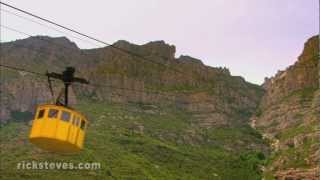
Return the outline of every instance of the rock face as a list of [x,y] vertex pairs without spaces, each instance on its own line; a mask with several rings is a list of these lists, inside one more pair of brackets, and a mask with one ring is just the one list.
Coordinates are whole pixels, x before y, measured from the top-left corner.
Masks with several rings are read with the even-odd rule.
[[320,147],[320,110],[319,69],[319,37],[316,36],[309,39],[305,44],[304,49],[297,62],[283,71],[279,71],[273,78],[267,79],[263,86],[266,91],[255,116],[251,118],[252,126],[258,129],[269,139],[273,142],[274,152],[271,164],[268,165],[268,170],[275,174],[278,179],[319,179]]
[[[319,179],[320,147],[320,93],[319,86],[320,82],[319,47],[319,37],[313,37],[308,40],[302,53],[295,64],[283,71],[279,71],[274,77],[267,79],[261,87],[247,82],[241,77],[231,76],[229,69],[208,67],[199,60],[188,56],[181,56],[175,59],[175,47],[162,41],[151,42],[143,45],[136,45],[122,40],[115,43],[111,46],[97,49],[81,50],[72,42],[65,38],[35,37],[1,44],[1,63],[34,71],[44,73],[48,71],[62,72],[66,66],[75,66],[77,70],[76,76],[87,78],[94,86],[88,86],[73,84],[71,91],[71,103],[75,104],[83,99],[90,99],[95,101],[119,103],[123,104],[130,103],[142,104],[150,109],[145,112],[152,113],[158,113],[156,107],[164,106],[174,108],[185,109],[192,117],[192,127],[206,129],[214,127],[241,127],[249,123],[261,132],[265,138],[269,140],[273,149],[269,163],[263,168],[266,175],[271,174],[278,179]],[[26,115],[31,114],[37,104],[51,102],[52,98],[48,88],[46,77],[39,77],[29,73],[17,72],[1,68],[0,93],[1,102],[0,123],[6,122],[21,116],[26,120]],[[139,134],[145,134],[144,124],[135,123],[131,126],[132,132]],[[62,87],[61,83],[54,81],[54,98],[58,95]],[[116,49],[118,47],[134,53],[132,56]],[[146,57],[142,59],[137,56]],[[186,136],[186,141],[190,141]]]
[[[57,72],[61,71],[67,66],[75,66],[78,71],[77,76],[85,77],[93,84],[101,84],[105,86],[87,86],[73,85],[73,90],[78,98],[88,98],[100,101],[107,101],[119,103],[125,103],[132,102],[136,103],[164,105],[187,110],[194,115],[194,124],[206,128],[217,126],[236,126],[240,124],[247,124],[251,115],[255,110],[263,93],[262,88],[247,82],[241,77],[231,76],[229,70],[225,68],[216,68],[205,66],[200,60],[187,56],[175,57],[175,47],[162,41],[151,42],[140,46],[122,40],[115,43],[111,46],[97,49],[81,50],[72,42],[65,38],[54,38],[38,36],[30,38],[1,44],[1,53],[2,63],[44,73],[48,70]],[[13,112],[32,112],[36,104],[47,102],[52,99],[48,89],[46,78],[37,77],[28,73],[24,74],[18,73],[5,69],[1,69],[2,76],[1,85],[1,101],[4,102],[1,111],[1,122],[9,120]],[[57,95],[62,87],[55,81],[54,95]],[[132,56],[115,48],[121,48],[134,53]],[[146,58],[137,57],[142,56]]]

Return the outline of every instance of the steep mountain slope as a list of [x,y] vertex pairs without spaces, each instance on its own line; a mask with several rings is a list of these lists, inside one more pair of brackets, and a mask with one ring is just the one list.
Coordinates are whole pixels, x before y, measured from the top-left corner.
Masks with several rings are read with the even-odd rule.
[[[156,107],[151,111],[145,106],[134,104],[124,106],[112,103],[100,103],[83,100],[75,107],[88,116],[90,123],[85,144],[85,148],[80,154],[68,156],[49,153],[38,149],[29,143],[27,138],[31,126],[26,123],[12,122],[0,128],[1,151],[0,179],[241,179],[261,179],[261,168],[264,161],[263,153],[265,146],[260,134],[248,126],[233,128],[219,128],[203,129],[195,128],[192,124],[193,119],[189,112],[178,110],[172,107]],[[22,162],[52,162],[79,163],[96,162],[101,163],[101,169],[95,170],[41,170],[37,169],[29,170],[17,170],[17,163]]]
[[[134,91],[104,87],[89,87],[75,86],[76,94],[80,97],[84,96],[101,101],[118,102],[132,102],[158,104],[171,104],[194,113],[197,125],[204,127],[241,124],[247,123],[250,116],[255,110],[262,95],[263,91],[260,87],[246,82],[243,78],[231,76],[227,68],[214,68],[206,66],[199,60],[186,56],[175,58],[175,47],[166,44],[162,41],[151,42],[141,46],[131,44],[125,41],[118,41],[113,46],[122,48],[149,59],[143,59],[129,55],[111,47],[87,50],[79,50],[75,44],[64,38],[52,38],[39,36],[2,44],[1,48],[2,62],[7,64],[44,72],[47,70],[52,71],[62,71],[65,66],[75,66],[78,70],[78,75],[87,78],[93,83],[105,84],[117,87],[138,90]],[[17,74],[7,70],[2,72],[4,77],[2,81],[4,97],[4,107],[1,113],[2,121],[10,118],[11,112],[24,112],[33,110],[35,104],[46,102],[50,96],[45,80],[28,74]],[[154,90],[163,92],[160,94],[149,92]],[[15,101],[13,97],[19,97],[19,101]],[[159,63],[167,65],[160,67]],[[147,62],[152,61],[159,64]]]
[[[108,86],[91,86],[73,85],[71,92],[71,104],[88,116],[90,121],[85,148],[79,155],[67,156],[48,153],[37,149],[28,142],[27,137],[34,108],[38,103],[46,103],[52,99],[47,86],[47,79],[30,74],[1,69],[1,123],[0,136],[1,162],[0,175],[5,179],[63,179],[210,179],[260,179],[262,166],[268,153],[268,147],[260,134],[248,125],[251,115],[255,112],[263,93],[263,88],[246,82],[243,78],[231,76],[227,68],[216,68],[205,66],[201,61],[188,56],[175,57],[175,47],[161,41],[151,42],[140,46],[124,41],[118,41],[114,46],[123,48],[148,58],[148,60],[142,60],[110,47],[86,50],[82,50],[65,38],[53,38],[40,36],[1,44],[1,57],[2,63],[41,72],[50,71],[63,71],[65,66],[75,66],[78,70],[77,75],[88,79],[93,83],[103,84]],[[95,162],[102,162],[102,169],[94,171],[64,171],[58,170],[42,171],[36,170],[22,171],[16,170],[17,162],[34,160],[38,161]],[[58,94],[62,83],[54,82],[54,95]],[[161,66],[148,62],[150,60],[167,65]]]
[[[201,61],[188,56],[175,57],[175,47],[162,41],[151,42],[141,46],[118,40],[114,45],[148,58],[143,60],[110,47],[96,49],[82,50],[65,38],[54,38],[39,36],[1,44],[1,57],[2,63],[41,72],[49,71],[61,71],[67,66],[74,66],[78,69],[77,76],[85,77],[93,83],[109,85],[104,87],[73,85],[71,92],[71,103],[88,115],[91,122],[86,149],[79,155],[69,157],[51,154],[38,150],[28,143],[27,136],[30,126],[27,122],[31,119],[36,104],[49,102],[51,98],[45,79],[31,74],[1,69],[1,120],[2,125],[0,130],[1,162],[1,174],[4,178],[51,179],[59,172],[58,180],[64,177],[79,179],[97,178],[116,179],[120,178],[193,179],[261,179],[261,168],[266,179],[317,179],[319,175],[320,139],[319,36],[312,37],[306,42],[305,47],[297,62],[284,71],[280,71],[273,77],[265,81],[263,88],[246,82],[243,78],[231,76],[227,68],[213,68],[204,65]],[[54,161],[58,160],[79,162],[100,160],[103,164],[103,169],[95,172],[84,171],[80,173],[55,171],[18,171],[14,168],[18,162],[27,160]],[[264,160],[269,151],[265,141],[269,141],[273,151],[267,161]],[[62,87],[60,83],[54,81],[56,96]],[[262,133],[265,140],[254,130],[247,125],[250,121],[252,126]],[[147,61],[165,64],[161,66]]]
[[252,118],[252,125],[264,133],[265,137],[271,140],[274,151],[266,170],[266,174],[272,174],[279,179],[294,178],[315,179],[319,178],[320,148],[320,94],[319,83],[320,79],[319,52],[319,37],[316,36],[309,39],[305,44],[304,49],[297,62],[283,71],[278,72],[273,78],[267,79],[263,86],[267,92],[263,97],[256,116]]

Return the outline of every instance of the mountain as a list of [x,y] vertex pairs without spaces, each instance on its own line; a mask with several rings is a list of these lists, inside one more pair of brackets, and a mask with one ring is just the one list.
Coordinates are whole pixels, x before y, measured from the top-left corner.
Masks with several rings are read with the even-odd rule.
[[[36,76],[30,73],[18,72],[2,68],[1,73],[1,119],[2,125],[0,130],[1,142],[1,161],[6,163],[1,166],[1,175],[6,179],[11,178],[52,179],[59,172],[57,178],[86,179],[90,178],[109,179],[210,179],[261,179],[261,168],[270,149],[259,133],[249,126],[250,118],[255,111],[263,94],[263,88],[247,82],[241,77],[231,76],[227,68],[215,68],[204,65],[200,60],[187,56],[175,57],[175,46],[167,44],[163,41],[155,41],[140,46],[122,40],[104,48],[81,50],[74,43],[63,37],[55,38],[38,36],[1,44],[1,59],[4,64],[43,73],[47,71],[62,72],[66,66],[74,66],[77,71],[76,76],[86,78],[93,84],[99,84],[103,86],[71,85],[71,105],[88,116],[90,123],[87,134],[86,147],[79,155],[66,156],[54,154],[39,150],[30,144],[27,139],[34,110],[37,104],[46,103],[52,100],[46,77]],[[17,171],[16,166],[17,162],[34,160],[43,161],[102,162],[103,169],[92,172],[84,171],[75,173],[66,171]],[[62,87],[61,82],[53,81],[54,96],[58,95]],[[136,54],[131,56],[116,48],[121,48]]]
[[[204,65],[201,61],[188,56],[175,57],[175,47],[162,41],[151,42],[140,46],[121,40],[110,46],[104,48],[85,50],[80,50],[76,45],[65,38],[51,38],[38,36],[2,44],[1,49],[3,63],[45,73],[47,71],[61,71],[67,66],[75,66],[78,71],[78,76],[84,77],[94,84],[112,85],[121,89],[109,88],[76,86],[73,90],[77,97],[86,97],[100,101],[119,102],[125,103],[132,102],[150,104],[170,104],[195,114],[196,124],[203,127],[211,127],[217,125],[247,124],[250,116],[255,111],[263,92],[261,87],[248,83],[241,77],[231,76],[227,68],[215,68]],[[4,71],[3,93],[8,95],[3,96],[5,104],[1,113],[2,121],[10,119],[10,112],[32,112],[36,104],[48,101],[50,97],[45,77],[41,79],[30,74],[18,74],[8,70]],[[121,48],[144,57],[132,56],[112,47]],[[57,84],[58,88],[55,88],[57,94],[62,85]],[[133,89],[137,91],[127,91],[122,89]],[[155,93],[149,91],[161,91],[161,94]],[[19,101],[12,99],[12,97],[18,97]]]
[[[267,79],[262,86],[251,84],[241,77],[231,75],[227,68],[206,66],[201,60],[185,55],[175,58],[175,46],[167,44],[163,41],[155,41],[142,45],[136,45],[124,40],[118,41],[111,46],[94,49],[79,49],[76,44],[64,37],[35,36],[29,38],[1,44],[1,63],[38,72],[62,72],[66,66],[73,66],[77,69],[76,76],[88,79],[92,85],[73,84],[70,93],[72,106],[86,115],[90,121],[84,149],[80,154],[68,156],[49,153],[36,148],[28,142],[28,135],[34,110],[37,104],[47,103],[53,100],[48,87],[47,78],[23,72],[17,72],[7,69],[1,68],[1,99],[2,105],[0,117],[1,161],[0,174],[5,179],[29,178],[34,179],[212,179],[298,179],[316,179],[319,160],[319,107],[320,103],[319,80],[319,43],[318,36],[308,40],[302,54],[295,64]],[[37,170],[17,171],[16,166],[20,161],[34,161],[98,162],[102,163],[102,169],[93,171],[63,171],[59,170],[41,171]],[[62,88],[62,84],[54,80],[53,85],[54,98],[58,95]],[[133,55],[118,50],[117,47],[133,53]]]
[[274,77],[267,79],[263,85],[265,92],[257,111],[256,116],[252,117],[252,126],[256,128],[263,133],[264,137],[268,139],[272,142],[273,152],[271,156],[269,164],[266,168],[267,173],[274,174],[279,179],[297,179],[301,178],[308,179],[319,179],[320,149],[320,93],[319,85],[320,80],[319,49],[319,36],[314,36],[305,43],[303,52],[298,58],[297,62],[283,71],[279,71]]

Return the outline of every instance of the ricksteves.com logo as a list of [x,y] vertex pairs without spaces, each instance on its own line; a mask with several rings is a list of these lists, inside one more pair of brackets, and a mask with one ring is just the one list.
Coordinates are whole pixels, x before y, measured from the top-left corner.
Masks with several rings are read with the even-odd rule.
[[33,161],[29,162],[24,161],[17,163],[17,169],[24,170],[96,170],[101,169],[101,164],[97,162],[92,162],[88,163],[88,162],[83,163],[63,162],[46,162],[48,161],[41,162]]

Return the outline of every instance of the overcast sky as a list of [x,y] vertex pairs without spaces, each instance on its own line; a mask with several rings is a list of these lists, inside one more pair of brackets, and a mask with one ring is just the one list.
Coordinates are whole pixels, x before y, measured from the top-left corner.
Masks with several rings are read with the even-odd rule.
[[[259,84],[263,82],[264,77],[269,77],[273,75],[279,70],[284,69],[295,62],[302,50],[304,42],[310,37],[319,33],[319,0],[313,0],[102,0],[92,0],[88,1],[74,0],[56,0],[52,1],[34,0],[2,0],[5,2],[85,33],[110,43],[122,39],[137,44],[143,44],[150,41],[163,40],[176,46],[177,52],[176,57],[187,55],[200,59],[207,65],[215,67],[228,67],[233,75],[241,75],[248,81]],[[56,32],[39,25],[14,16],[5,11],[1,11],[1,24],[34,35],[65,36]],[[27,37],[1,28],[1,41],[9,41]],[[69,36],[67,37],[77,43],[80,48],[94,48],[100,45],[86,43]],[[2,9],[25,16],[9,8],[1,6]]]

